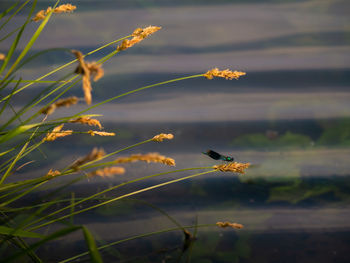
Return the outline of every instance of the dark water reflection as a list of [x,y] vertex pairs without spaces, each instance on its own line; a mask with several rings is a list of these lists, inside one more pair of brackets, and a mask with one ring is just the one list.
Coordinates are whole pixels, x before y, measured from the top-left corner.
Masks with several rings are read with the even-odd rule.
[[[248,170],[246,175],[223,174],[219,172],[136,195],[131,198],[116,202],[75,217],[73,221],[88,226],[97,236],[100,244],[110,243],[128,237],[176,227],[159,209],[165,212],[182,225],[211,224],[220,221],[233,221],[245,225],[243,230],[221,229],[215,227],[199,228],[191,251],[182,252],[184,236],[181,230],[138,239],[119,244],[103,252],[106,261],[131,262],[177,262],[181,255],[183,262],[191,254],[191,262],[296,262],[347,262],[348,258],[346,251],[350,244],[349,233],[349,219],[350,182],[348,158],[350,151],[346,144],[346,138],[342,141],[335,140],[341,135],[332,133],[333,138],[325,127],[331,124],[332,132],[347,130],[348,120],[311,120],[266,122],[184,123],[130,123],[106,124],[104,129],[109,130],[117,125],[121,137],[78,140],[71,138],[50,144],[59,156],[70,146],[71,151],[64,161],[56,163],[54,167],[65,166],[67,161],[84,154],[96,145],[104,147],[109,152],[153,136],[161,130],[165,132],[174,132],[175,139],[167,142],[147,144],[124,154],[154,151],[175,158],[178,169],[182,168],[213,165],[217,162],[200,153],[209,147],[223,153],[233,155],[238,161],[251,162],[254,166]],[[93,178],[66,189],[68,199],[73,191],[76,199],[129,180],[160,172],[173,170],[158,164],[136,164],[124,165],[127,171],[125,175],[105,179]],[[69,240],[49,245],[39,253],[48,257],[55,251],[55,260],[85,251],[85,243],[80,235],[72,235]],[[162,176],[140,183],[134,183],[108,193],[104,197],[114,197],[173,179],[192,174],[187,172]],[[43,191],[27,202],[40,200],[49,192]],[[276,131],[275,137],[270,137],[267,131]]]

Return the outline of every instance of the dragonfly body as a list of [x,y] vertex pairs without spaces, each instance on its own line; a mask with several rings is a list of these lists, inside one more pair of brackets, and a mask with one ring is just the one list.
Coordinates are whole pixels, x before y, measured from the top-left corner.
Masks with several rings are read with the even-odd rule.
[[212,158],[212,159],[217,160],[222,160],[228,162],[233,162],[234,160],[234,158],[229,156],[225,156],[218,153],[212,150],[208,150],[207,152],[203,152],[203,154],[205,154]]

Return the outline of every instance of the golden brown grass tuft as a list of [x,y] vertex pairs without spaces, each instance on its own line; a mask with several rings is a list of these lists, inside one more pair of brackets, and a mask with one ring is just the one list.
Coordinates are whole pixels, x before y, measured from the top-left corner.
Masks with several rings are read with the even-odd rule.
[[234,172],[243,174],[245,173],[245,169],[249,167],[250,165],[250,163],[243,163],[233,162],[228,164],[216,165],[212,167],[215,169],[224,172]]
[[82,76],[82,86],[84,93],[85,100],[88,105],[90,105],[92,100],[91,92],[92,90],[90,78],[90,76],[94,76],[93,80],[96,82],[97,81],[104,75],[104,70],[102,69],[102,65],[95,62],[86,62],[85,63],[83,54],[79,51],[75,50],[70,51],[75,55],[79,63],[75,71],[75,73],[83,75]]
[[68,121],[71,123],[75,123],[88,124],[86,125],[98,127],[100,128],[98,129],[102,129],[103,128],[101,124],[97,119],[93,119],[89,117],[81,117],[74,119]]
[[95,62],[86,62],[86,65],[87,67],[90,71],[90,75],[94,76],[93,81],[95,82],[97,81],[104,76],[104,71],[101,64],[99,64]]
[[54,170],[54,172],[51,168],[48,173],[47,172],[46,177],[53,177],[61,174],[58,170]]
[[236,223],[232,223],[227,221],[225,222],[217,222],[216,224],[217,226],[222,228],[231,227],[235,229],[242,229],[244,226],[242,224]]
[[162,133],[160,134],[159,134],[153,137],[152,140],[157,142],[161,142],[165,139],[166,139],[170,140],[174,138],[174,135],[172,134],[166,134]]
[[246,73],[244,72],[236,71],[232,71],[228,69],[220,71],[218,68],[214,68],[205,73],[204,76],[208,79],[213,79],[213,77],[221,77],[229,80],[236,79],[236,80],[241,76],[246,75]]
[[121,167],[117,166],[119,167],[106,167],[102,169],[99,169],[88,174],[88,177],[98,176],[103,177],[111,177],[115,175],[120,175],[125,173],[125,168]]
[[72,134],[74,132],[71,130],[66,130],[62,131],[64,124],[61,124],[53,129],[52,132],[48,133],[44,139],[44,141],[53,141],[57,139],[58,138],[67,136]]
[[101,136],[115,136],[115,133],[106,132],[100,131],[95,131],[89,130],[88,133],[92,136],[98,135]]
[[116,165],[117,164],[122,163],[128,163],[132,162],[143,161],[149,163],[153,162],[154,163],[160,163],[171,166],[175,166],[175,160],[171,158],[167,157],[164,156],[157,153],[149,153],[147,154],[135,154],[131,155],[128,157],[121,157],[115,160]]
[[[53,13],[68,13],[73,12],[76,8],[76,6],[69,4],[64,4],[57,7],[53,10]],[[47,15],[52,9],[53,8],[49,7],[45,10],[41,10],[31,19],[36,22],[37,22],[44,19]]]
[[40,110],[40,113],[47,115],[49,115],[53,113],[56,109],[56,108],[65,107],[69,107],[78,103],[79,99],[77,97],[73,96],[67,98],[58,100],[54,103]]
[[89,154],[82,158],[77,159],[70,167],[72,169],[76,171],[78,171],[80,167],[81,166],[86,163],[96,160],[97,160],[105,156],[105,152],[102,148],[100,149],[99,149],[95,147]]
[[133,38],[129,40],[129,39],[124,40],[121,45],[117,47],[117,50],[120,51],[127,49],[142,41],[142,40],[146,38],[150,35],[161,29],[161,27],[153,26],[149,26],[147,27],[142,29],[142,28],[136,28],[132,34]]

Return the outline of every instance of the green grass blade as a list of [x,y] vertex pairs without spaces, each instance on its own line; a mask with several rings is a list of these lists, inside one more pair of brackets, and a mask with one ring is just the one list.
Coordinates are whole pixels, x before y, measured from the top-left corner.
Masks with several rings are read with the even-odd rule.
[[[27,243],[20,237],[16,237],[18,238],[13,238],[8,241],[13,244],[18,248],[21,250],[25,250],[29,247]],[[32,262],[37,263],[42,263],[41,259],[36,255],[34,251],[30,251],[30,249],[26,255],[26,256],[31,259]]]
[[89,231],[84,225],[82,228],[84,234],[85,240],[87,244],[89,251],[91,259],[91,262],[98,263],[103,263],[100,253],[99,253],[94,239],[92,235]]
[[[15,39],[12,44],[8,53],[7,54],[5,59],[0,70],[0,74],[1,74],[7,65],[13,54],[16,48],[24,30],[27,25],[30,21],[31,16],[34,11],[37,1],[38,0],[34,0],[33,4],[26,21],[21,28]],[[14,64],[7,73],[4,78],[5,79],[7,79],[9,76],[11,72],[11,68],[12,68],[16,65]],[[28,1],[30,0],[26,0]],[[23,51],[22,52],[23,54]],[[18,62],[18,59],[17,60]]]
[[[5,16],[14,8],[18,5],[19,1],[18,1],[15,3],[7,9],[0,14],[0,19],[1,19]],[[3,26],[0,27],[0,28],[1,29]]]
[[[70,83],[73,79],[77,77],[77,75],[71,78],[56,88],[52,90],[51,89],[62,80],[63,80],[72,75],[72,73],[70,73],[58,80],[57,82],[50,85],[45,89],[41,92],[28,103],[15,115],[11,118],[4,124],[1,126],[0,130],[2,130],[9,126],[9,125],[38,104],[45,99],[57,91],[68,83]],[[79,82],[77,81],[71,84],[71,86],[67,88],[52,100],[44,106],[47,106],[52,103],[66,92],[77,83]],[[25,121],[24,120],[23,124],[27,124],[27,123],[41,114],[39,110],[37,113],[33,115]],[[4,100],[8,99],[9,95],[2,99]],[[21,88],[15,92],[13,93],[16,94],[19,90],[23,89]]]
[[7,235],[23,237],[34,238],[43,238],[44,236],[40,234],[33,232],[26,231],[22,230],[18,230],[4,226],[0,226],[0,234],[3,235]]
[[[0,91],[4,90],[14,79],[14,77],[9,79],[8,79],[4,82],[2,83],[0,87]],[[9,97],[8,95],[7,97]]]
[[7,201],[0,204],[0,208],[2,206],[6,206],[15,201],[19,199],[28,194],[34,190],[38,188],[47,182],[48,181],[44,181],[42,182],[34,185],[34,186],[27,190],[19,194],[15,195],[16,196],[8,200]]
[[[17,161],[22,158],[22,156],[26,149],[29,144],[30,143],[39,127],[37,127],[30,137],[30,138],[27,139],[27,141],[22,148],[10,165],[2,177],[0,181],[0,186],[4,181],[8,176],[9,176],[12,171],[13,168]],[[18,128],[28,126],[38,126],[42,124],[40,123],[41,124],[23,125]],[[38,143],[35,145],[40,145],[42,142],[42,141]],[[11,134],[14,131],[10,131]],[[5,135],[2,137],[6,137],[6,135]],[[16,130],[19,128],[14,129]],[[1,136],[0,141],[2,138]]]
[[[12,43],[12,44],[6,56],[5,60],[4,60],[0,69],[0,74],[1,74],[7,65],[13,54],[18,44],[24,30],[27,24],[25,23],[21,28],[16,37]],[[2,81],[7,79],[7,75],[6,77],[4,77]],[[3,83],[1,82],[0,82],[1,85]]]
[[0,43],[1,42],[5,40],[11,36],[19,30],[20,30],[22,26],[20,26],[14,30],[10,32],[6,35],[0,39]]
[[106,100],[89,107],[73,116],[74,117],[75,117],[84,113],[90,110],[117,99],[134,93],[147,89],[154,87],[179,81],[187,79],[190,79],[199,77],[203,77],[204,74],[197,74],[199,75],[195,75],[184,77],[178,78],[162,82],[146,86],[136,89],[129,91]]
[[[48,49],[45,50],[41,51],[40,51],[32,55],[25,59],[16,67],[15,71],[16,71],[33,60],[40,56],[53,51],[65,51],[70,52],[71,49],[67,48],[52,48]],[[36,84],[38,82],[37,80]]]
[[[19,11],[25,7],[30,0],[28,0],[22,4],[6,21],[0,26],[0,30],[16,15]],[[14,7],[18,5],[19,1],[18,0],[15,4],[6,10],[0,15],[0,19],[10,12]]]
[[34,123],[36,124],[22,125],[14,129],[7,132],[6,133],[6,134],[1,136],[0,139],[0,144],[5,142],[8,141],[14,137],[19,135],[31,129],[40,125],[40,123]]
[[[182,228],[177,227],[175,228],[170,228],[152,232],[147,233],[133,236],[125,239],[120,240],[98,247],[98,250],[102,250],[125,242],[141,238],[169,232],[175,231],[182,230]],[[196,228],[216,227],[218,226],[215,224],[202,224],[198,225],[184,226],[183,228],[187,229]],[[80,254],[64,260],[62,261],[57,262],[59,263],[66,263],[72,261],[89,254],[89,252],[85,252]]]
[[29,246],[28,248],[18,252],[13,255],[8,257],[4,259],[2,259],[4,263],[8,262],[12,262],[16,260],[20,257],[27,253],[36,249],[46,243],[67,235],[71,233],[81,229],[81,226],[70,226],[55,232],[54,233],[49,235],[41,240]]
[[[124,40],[131,37],[131,35],[129,35],[113,41],[98,48],[89,52],[82,57],[86,58],[85,57],[93,54],[107,47],[116,43]],[[77,59],[75,59],[61,66],[38,78],[36,81],[39,81],[61,70],[74,63],[75,62],[77,62]],[[35,82],[31,83],[30,83],[20,88],[16,93],[20,92],[25,89],[32,85]],[[4,96],[6,97],[0,99],[0,103],[1,102],[7,99],[7,96]]]
[[11,149],[10,149],[6,151],[0,153],[0,157],[1,157],[9,153],[15,149],[13,148]]
[[23,147],[19,153],[17,154],[15,158],[11,163],[2,177],[0,181],[0,186],[4,181],[10,174],[10,173],[12,170],[14,166],[20,158],[22,154],[25,150],[27,147],[29,143],[29,141],[27,141],[27,142]]
[[[54,220],[49,221],[40,225],[31,228],[28,230],[32,231],[50,224],[54,223],[72,216],[78,214],[88,211],[115,201],[123,199],[140,193],[148,191],[171,184],[186,180],[202,175],[210,173],[216,172],[216,170],[211,170],[204,172],[198,173],[188,176],[177,179],[172,180],[159,184],[158,184],[125,194],[100,203],[68,214]],[[108,192],[111,189],[115,189],[124,185],[134,182],[143,180],[164,174],[168,174],[181,171],[193,169],[194,168],[189,168],[185,169],[182,169],[175,171],[166,172],[149,176],[133,180],[107,189]],[[40,221],[45,218],[51,216],[59,211],[64,210],[71,207],[68,206],[63,209],[58,210],[43,218],[37,221]],[[106,190],[91,196],[95,197],[103,192],[106,192]],[[74,203],[76,204],[84,202],[82,201]],[[91,197],[85,198],[87,199],[92,198]],[[37,223],[36,221],[32,223]]]
[[[53,8],[47,15],[29,41],[18,57],[10,68],[6,74],[4,78],[6,79],[12,72],[20,62],[23,58],[28,52],[35,42],[48,22],[53,12],[53,10],[57,5],[59,2],[59,0],[58,0]],[[38,0],[33,1],[36,3],[37,1]],[[1,74],[1,69],[0,72]]]
[[[9,98],[6,100],[2,107],[0,111],[0,116],[1,116],[4,110],[5,110],[9,103],[14,93],[17,89],[19,85],[20,81],[21,80],[17,81],[17,83],[14,88],[13,88]],[[13,79],[8,80],[10,81]]]

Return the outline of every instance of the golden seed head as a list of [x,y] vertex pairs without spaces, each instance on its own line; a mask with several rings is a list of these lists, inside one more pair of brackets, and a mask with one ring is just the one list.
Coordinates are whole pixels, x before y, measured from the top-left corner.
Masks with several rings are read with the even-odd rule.
[[143,39],[156,32],[161,29],[161,27],[153,26],[148,26],[148,27],[141,29],[143,28],[139,28],[135,29],[133,33],[132,34],[133,37],[139,37]]
[[48,177],[52,177],[62,174],[57,170],[53,171],[51,168],[49,171],[45,176]]
[[89,130],[88,133],[92,136],[98,135],[101,136],[115,136],[115,133],[103,132],[99,131],[95,131]]
[[215,169],[224,172],[234,172],[243,174],[245,173],[245,169],[249,167],[250,165],[250,163],[243,163],[233,162],[228,164],[216,165],[212,167]]
[[[73,12],[76,8],[76,6],[69,4],[64,4],[57,7],[53,10],[53,13],[66,13]],[[45,10],[41,10],[31,19],[36,22],[44,19],[47,15],[52,9],[53,8],[49,7]]]
[[244,226],[242,224],[236,223],[232,223],[227,221],[225,222],[217,222],[216,224],[217,226],[222,228],[231,227],[235,229],[242,229]]
[[150,35],[161,29],[161,27],[153,26],[149,26],[147,27],[142,29],[142,28],[136,28],[132,34],[133,38],[129,40],[129,39],[124,40],[121,45],[117,47],[117,51],[121,51],[129,48],[133,46],[141,41]]
[[205,73],[204,76],[208,79],[213,79],[214,75],[216,77],[221,77],[229,80],[236,79],[236,80],[241,76],[246,75],[246,73],[244,72],[236,71],[232,71],[228,69],[220,71],[218,68],[214,68]]
[[121,167],[106,167],[102,169],[99,169],[88,174],[88,177],[96,176],[105,177],[111,177],[118,174],[118,175],[126,173],[125,172],[125,168]]
[[56,8],[55,8],[53,12],[56,13],[66,13],[73,12],[76,8],[77,7],[70,4],[64,4],[62,5],[61,5]]
[[54,103],[40,110],[40,113],[47,115],[49,115],[53,113],[56,109],[57,108],[64,107],[68,107],[72,105],[77,104],[79,100],[77,97],[73,96],[67,98],[58,100]]
[[161,142],[165,139],[166,139],[170,140],[174,138],[174,135],[172,134],[166,134],[162,133],[160,134],[159,134],[153,137],[152,140],[157,142]]
[[92,90],[90,79],[90,71],[85,62],[83,58],[84,57],[82,53],[79,51],[75,50],[71,50],[71,51],[76,57],[79,63],[78,67],[76,68],[75,73],[84,75],[83,76],[82,79],[82,86],[86,103],[86,104],[90,105],[92,100],[91,92]]
[[84,164],[89,162],[97,160],[105,156],[105,151],[102,149],[103,148],[99,149],[95,147],[89,154],[82,158],[77,159],[70,167],[72,169],[76,171],[79,170],[79,167]]
[[162,163],[166,165],[173,166],[175,166],[175,160],[171,158],[167,157],[164,156],[157,153],[150,153],[146,154],[135,154],[131,155],[128,157],[122,157],[115,160],[115,162],[116,164],[121,163],[127,163],[132,162],[143,161],[149,163],[153,162],[154,163]]
[[74,119],[68,121],[71,123],[75,123],[88,124],[86,125],[98,127],[100,128],[98,129],[102,129],[103,128],[101,124],[97,119],[93,119],[89,117],[81,117]]
[[53,141],[60,137],[64,137],[72,134],[73,132],[72,130],[68,130],[62,131],[64,124],[61,124],[53,129],[52,132],[48,133],[44,139],[42,140],[47,141]]
[[99,64],[95,62],[87,62],[86,65],[89,70],[91,75],[95,77],[92,79],[96,82],[97,81],[104,76],[104,70],[102,68],[102,64]]
[[6,58],[5,54],[1,53],[0,54],[0,60],[5,60]]
[[97,81],[104,75],[104,70],[102,69],[102,65],[95,62],[86,62],[85,63],[83,54],[79,51],[75,50],[71,50],[71,51],[76,57],[79,63],[79,64],[75,70],[75,73],[83,75],[82,76],[82,86],[84,93],[85,100],[88,105],[90,105],[92,100],[92,96],[91,94],[92,88],[90,78],[91,75],[95,77],[92,79],[96,82]]

